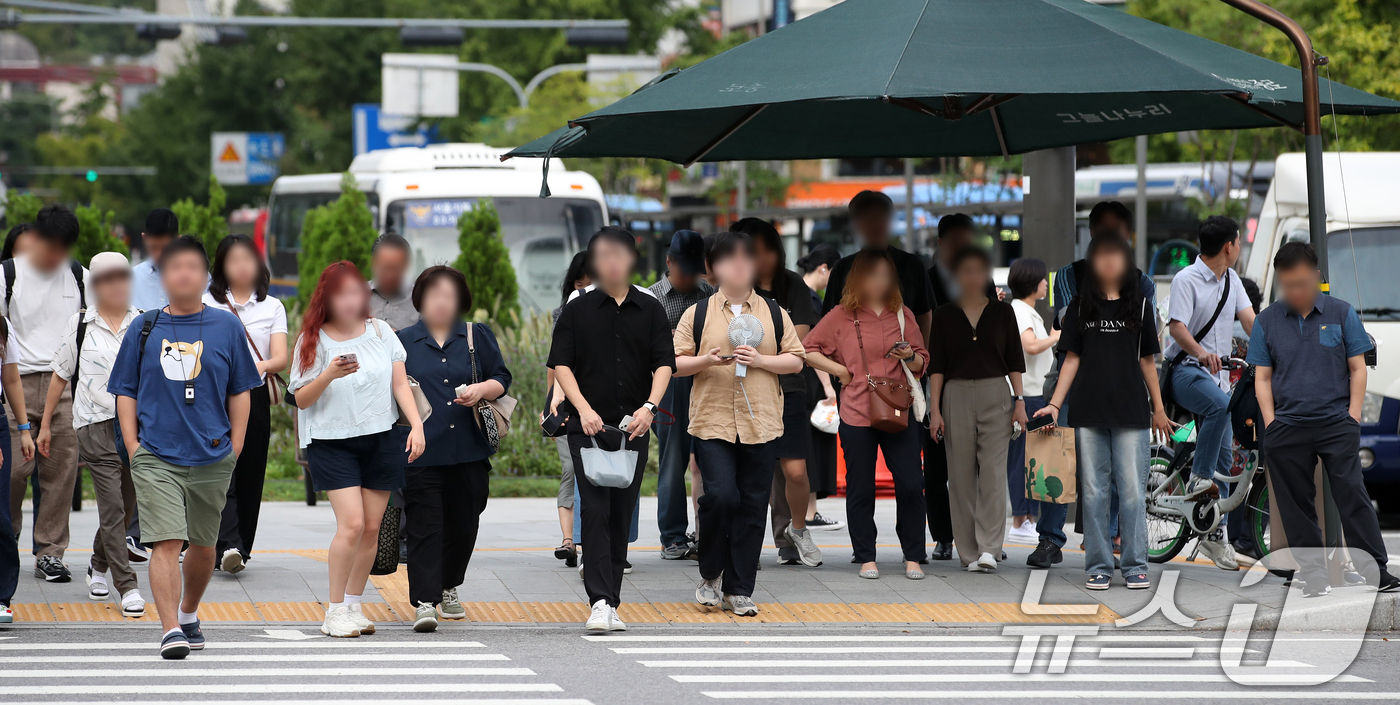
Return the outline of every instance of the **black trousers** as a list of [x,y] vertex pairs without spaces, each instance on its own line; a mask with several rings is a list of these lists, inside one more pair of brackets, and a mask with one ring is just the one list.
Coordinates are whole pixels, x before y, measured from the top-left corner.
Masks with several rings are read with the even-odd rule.
[[[252,550],[258,523],[270,443],[270,403],[266,383],[249,391],[250,406],[244,444],[233,471],[221,516],[219,536],[216,543],[216,550],[220,555],[230,548],[238,549],[246,562]],[[132,524],[139,533],[139,525],[134,520]]]
[[925,523],[925,501],[919,455],[921,427],[915,422],[900,433],[888,433],[869,427],[852,426],[842,422],[838,428],[847,469],[846,506],[855,563],[875,562],[877,532],[874,516],[876,501],[875,471],[878,451],[882,451],[895,484],[896,500],[896,531],[905,561],[924,561],[927,556],[923,532]]
[[946,454],[946,444],[935,442],[930,436],[928,426],[922,423],[918,425],[923,451],[923,480],[929,532],[933,541],[949,543],[953,541],[948,489],[948,470]]
[[625,443],[626,450],[637,451],[637,462],[632,482],[627,488],[596,487],[587,478],[581,450],[595,446],[604,450],[619,450],[619,436],[615,433],[604,433],[592,438],[580,432],[570,432],[567,436],[576,479],[575,485],[579,493],[580,538],[583,546],[583,575],[585,589],[590,606],[600,600],[615,608],[619,605],[633,514],[637,503],[649,449],[649,433]]
[[[1360,428],[1354,420],[1348,419],[1315,426],[1290,425],[1276,420],[1266,428],[1263,443],[1271,489],[1275,495],[1282,525],[1290,548],[1320,548],[1323,544],[1315,507],[1316,488],[1314,482],[1316,464],[1320,458],[1327,474],[1347,546],[1353,551],[1363,552],[1373,557],[1379,567],[1384,571],[1388,558],[1376,515],[1365,487],[1359,457]],[[1326,566],[1319,551],[1306,551],[1296,555],[1304,582],[1314,578],[1326,579]]]
[[696,438],[694,449],[704,488],[698,507],[699,570],[704,579],[722,578],[722,593],[752,597],[765,531],[765,522],[776,460],[772,443],[750,444]]
[[407,536],[409,597],[411,604],[440,603],[442,592],[462,584],[478,535],[480,516],[486,507],[489,495],[489,460],[433,467],[407,464],[404,497],[413,521],[406,526]]

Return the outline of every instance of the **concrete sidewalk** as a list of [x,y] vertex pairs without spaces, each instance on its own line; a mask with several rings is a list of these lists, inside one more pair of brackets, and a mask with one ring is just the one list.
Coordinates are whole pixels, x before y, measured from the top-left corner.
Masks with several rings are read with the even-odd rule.
[[[1007,544],[1008,559],[996,574],[969,574],[954,561],[929,563],[926,581],[906,580],[893,537],[894,501],[877,502],[882,579],[865,581],[857,576],[846,531],[815,532],[827,562],[819,568],[778,567],[770,536],[754,598],[761,608],[758,618],[738,618],[693,603],[699,575],[694,561],[664,561],[659,558],[655,497],[643,497],[639,537],[628,556],[634,568],[624,584],[622,617],[630,623],[909,623],[988,626],[999,623],[1108,624],[1149,604],[1167,573],[1176,572],[1175,604],[1202,629],[1222,629],[1235,604],[1259,604],[1259,620],[1275,619],[1288,590],[1272,575],[1249,587],[1241,587],[1246,573],[1221,571],[1202,559],[1190,564],[1181,559],[1153,568],[1154,590],[1130,591],[1118,584],[1107,592],[1085,590],[1082,552],[1067,549],[1064,562],[1047,573],[1029,570],[1024,563],[1033,545]],[[491,500],[484,515],[477,549],[460,594],[472,623],[580,623],[587,617],[586,597],[577,570],[565,568],[551,553],[561,540],[554,499],[497,498]],[[264,503],[257,545],[247,569],[236,576],[216,572],[200,615],[207,621],[286,623],[320,622],[327,593],[326,549],[335,530],[329,504]],[[115,602],[89,602],[84,578],[91,549],[71,548],[65,559],[74,573],[74,582],[52,585],[34,577],[28,552],[30,519],[27,512],[21,544],[22,573],[15,606],[17,622],[124,621]],[[403,567],[394,575],[373,577],[365,611],[378,622],[412,621]],[[1024,610],[1022,603],[1033,572],[1046,577],[1039,604],[1098,605],[1094,614],[1056,615]],[[92,504],[71,518],[73,545],[86,547],[95,532],[97,516]],[[1372,619],[1372,629],[1396,629],[1395,595],[1381,595]],[[844,500],[830,498],[819,503],[823,515],[844,518]],[[1179,629],[1158,614],[1134,627]],[[143,595],[150,599],[143,563],[138,567]],[[1078,546],[1079,536],[1071,534],[1070,547]],[[149,606],[146,621],[154,620],[154,607]]]

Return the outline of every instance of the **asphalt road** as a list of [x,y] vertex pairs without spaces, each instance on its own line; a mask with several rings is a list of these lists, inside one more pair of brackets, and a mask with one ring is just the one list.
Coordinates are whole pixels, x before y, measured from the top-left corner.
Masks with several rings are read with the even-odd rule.
[[[470,704],[494,703],[567,705],[716,703],[727,700],[780,703],[833,702],[870,699],[885,702],[929,702],[976,700],[1019,703],[1066,700],[1245,702],[1254,700],[1340,702],[1400,700],[1400,644],[1371,636],[1344,675],[1325,685],[1242,686],[1228,680],[1219,663],[1220,631],[1176,634],[1117,632],[1078,637],[1056,657],[1056,638],[1040,638],[1037,654],[1015,673],[1024,639],[992,630],[879,627],[637,627],[628,632],[587,637],[578,627],[450,627],[428,636],[391,626],[372,636],[343,640],[324,639],[315,629],[215,626],[205,629],[210,647],[179,662],[160,661],[156,652],[157,630],[150,626],[17,627],[0,631],[0,702],[93,705],[115,703],[269,703],[404,700]],[[1279,682],[1306,677],[1308,661],[1275,663]],[[1337,647],[1324,634],[1276,638],[1300,638],[1315,655]],[[1266,658],[1269,645],[1250,642],[1245,662]]]

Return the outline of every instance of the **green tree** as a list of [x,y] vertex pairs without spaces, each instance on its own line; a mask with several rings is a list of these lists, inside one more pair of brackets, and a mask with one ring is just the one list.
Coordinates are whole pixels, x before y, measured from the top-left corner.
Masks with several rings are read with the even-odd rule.
[[183,199],[171,205],[171,209],[178,218],[182,234],[188,234],[201,240],[211,258],[221,242],[229,233],[228,221],[224,214],[226,202],[226,193],[215,177],[211,175],[208,180],[208,203],[204,205],[196,204],[192,198]]
[[129,249],[125,243],[112,234],[117,224],[114,212],[102,210],[95,206],[78,206],[74,212],[79,224],[79,235],[77,243],[73,250],[73,257],[86,267],[94,255],[101,252],[114,251],[129,256]]
[[9,190],[6,195],[5,212],[5,217],[7,228],[23,223],[33,223],[43,203],[38,197],[27,193],[21,193],[16,190]]
[[506,323],[514,320],[518,307],[518,284],[508,249],[501,240],[499,214],[490,199],[480,199],[458,219],[460,253],[454,265],[465,277],[477,307],[484,310],[491,319]]
[[298,266],[298,300],[304,306],[309,300],[323,270],[331,263],[343,260],[351,261],[364,272],[368,272],[372,245],[378,234],[364,193],[359,190],[354,176],[346,172],[341,181],[341,195],[335,202],[308,211],[304,220]]

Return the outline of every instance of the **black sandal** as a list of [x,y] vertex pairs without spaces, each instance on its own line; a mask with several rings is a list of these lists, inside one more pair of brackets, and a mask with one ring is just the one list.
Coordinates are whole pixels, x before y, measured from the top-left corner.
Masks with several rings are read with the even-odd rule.
[[566,538],[561,546],[556,548],[553,553],[555,557],[565,562],[566,567],[572,568],[577,567],[577,550],[572,539]]

